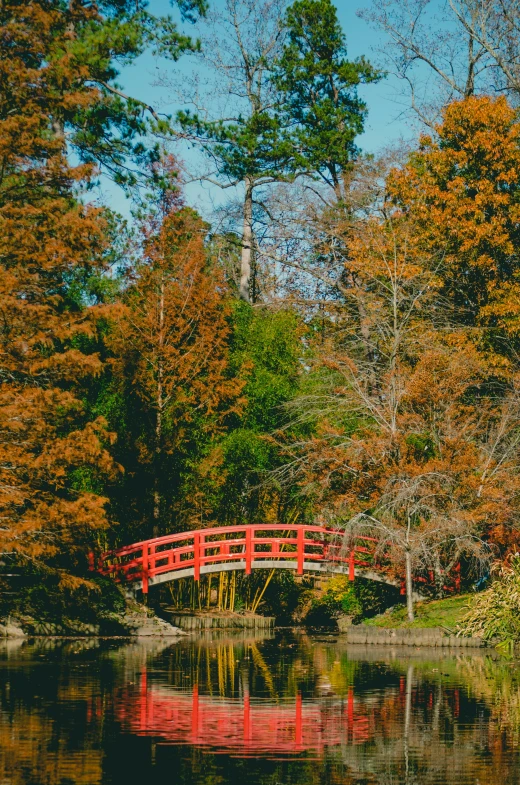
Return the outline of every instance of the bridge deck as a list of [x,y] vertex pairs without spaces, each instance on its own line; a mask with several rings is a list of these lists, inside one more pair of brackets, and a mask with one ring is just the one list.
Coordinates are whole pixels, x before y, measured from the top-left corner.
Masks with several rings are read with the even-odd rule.
[[[320,564],[316,562],[304,561],[303,572],[316,572],[326,574],[341,574],[349,576],[351,580],[349,565],[336,563]],[[151,586],[188,577],[194,578],[194,568],[192,567],[148,577],[148,584]],[[245,571],[245,560],[200,566],[200,575],[231,571]],[[280,561],[265,559],[252,561],[250,570],[261,569],[286,569],[294,571],[298,570],[297,562],[288,560]],[[400,583],[391,579],[383,574],[372,570],[355,567],[354,572],[355,577],[361,577],[398,587]],[[140,580],[133,588],[142,588]]]

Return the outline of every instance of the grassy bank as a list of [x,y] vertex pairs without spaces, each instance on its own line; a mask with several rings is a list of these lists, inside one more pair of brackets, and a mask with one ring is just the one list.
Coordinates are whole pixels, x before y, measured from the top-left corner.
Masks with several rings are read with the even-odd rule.
[[468,603],[472,595],[466,594],[439,600],[419,602],[415,607],[415,618],[413,622],[408,621],[405,606],[397,606],[383,614],[364,621],[366,625],[388,628],[425,628],[442,627],[451,630],[455,630],[458,622],[466,612]]

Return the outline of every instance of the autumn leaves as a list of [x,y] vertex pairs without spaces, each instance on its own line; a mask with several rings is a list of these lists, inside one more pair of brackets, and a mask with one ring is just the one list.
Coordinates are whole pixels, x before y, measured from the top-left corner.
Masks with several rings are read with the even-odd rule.
[[518,349],[518,168],[520,161],[516,115],[504,99],[471,98],[447,107],[437,138],[425,137],[405,165],[389,173],[386,200],[373,204],[370,215],[337,225],[345,244],[342,290],[345,305],[336,312],[326,344],[318,349],[319,363],[333,374],[320,404],[325,413],[302,455],[302,471],[323,513],[349,536],[363,532],[378,536],[390,570],[406,576],[409,614],[412,618],[412,575],[433,573],[440,595],[454,565],[463,560],[467,577],[477,573],[493,550],[497,554],[515,541],[520,483],[518,455],[520,415],[516,356]]

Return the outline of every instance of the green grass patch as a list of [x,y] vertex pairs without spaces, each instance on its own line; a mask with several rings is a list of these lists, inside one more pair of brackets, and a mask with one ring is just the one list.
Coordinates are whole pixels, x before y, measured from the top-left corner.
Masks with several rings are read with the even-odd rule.
[[425,628],[442,627],[455,630],[458,622],[466,612],[468,603],[473,595],[465,594],[440,600],[426,601],[415,603],[415,622],[409,622],[407,618],[406,606],[397,606],[381,615],[362,621],[366,625],[388,628]]

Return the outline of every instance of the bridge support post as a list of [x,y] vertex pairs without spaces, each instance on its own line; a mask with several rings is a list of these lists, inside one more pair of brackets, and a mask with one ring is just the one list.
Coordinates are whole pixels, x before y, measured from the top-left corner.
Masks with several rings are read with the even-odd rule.
[[353,548],[352,546],[349,555],[349,581],[354,581],[355,577],[355,552]]
[[149,584],[148,583],[148,545],[147,543],[143,546],[142,553],[142,587],[143,599],[145,599],[148,593]]
[[304,559],[304,528],[299,528],[297,534],[297,575],[303,575]]
[[194,544],[193,548],[194,552],[194,580],[198,582],[200,578],[200,532],[194,532]]
[[251,575],[252,555],[252,533],[250,527],[247,527],[245,534],[245,571],[246,575]]

